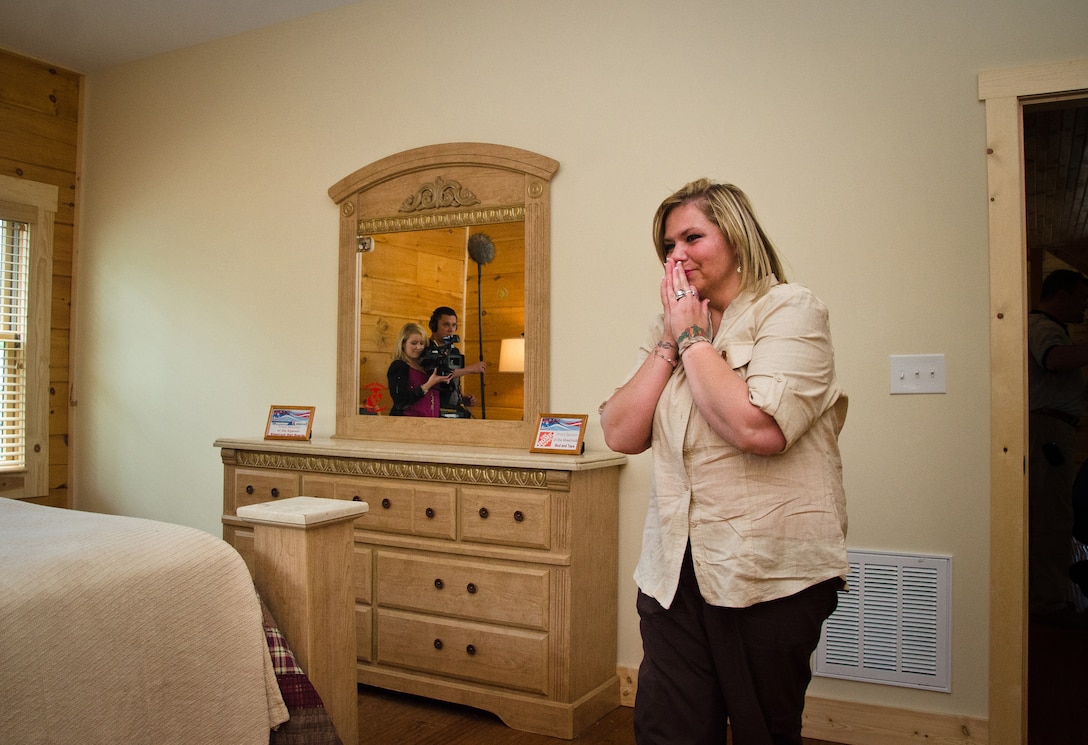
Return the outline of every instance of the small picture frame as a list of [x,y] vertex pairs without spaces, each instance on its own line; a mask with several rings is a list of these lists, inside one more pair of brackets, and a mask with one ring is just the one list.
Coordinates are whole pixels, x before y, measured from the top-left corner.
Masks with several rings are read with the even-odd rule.
[[588,416],[584,414],[560,414],[548,413],[539,416],[530,452],[537,453],[561,453],[579,455],[585,450],[583,442]]
[[272,405],[269,411],[264,440],[310,440],[311,432],[315,409],[313,406],[292,406]]

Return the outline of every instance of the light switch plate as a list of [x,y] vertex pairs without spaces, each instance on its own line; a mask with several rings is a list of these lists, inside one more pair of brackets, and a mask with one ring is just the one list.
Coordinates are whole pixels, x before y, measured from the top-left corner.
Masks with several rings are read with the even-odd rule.
[[927,354],[923,355],[890,355],[890,394],[911,394],[946,393],[945,368],[945,358],[943,354]]

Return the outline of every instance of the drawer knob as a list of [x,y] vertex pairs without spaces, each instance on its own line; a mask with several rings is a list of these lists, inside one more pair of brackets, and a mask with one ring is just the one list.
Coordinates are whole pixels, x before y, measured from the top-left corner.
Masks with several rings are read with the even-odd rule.
[[433,643],[434,648],[437,650],[441,650],[443,647],[443,642],[439,639],[436,638]]
[[391,503],[389,499],[387,498],[383,498],[381,504],[382,508],[384,509],[388,509],[391,507]]
[[466,646],[466,653],[470,656],[474,656],[476,653],[476,649],[474,645],[470,644]]
[[489,510],[485,507],[481,507],[479,511],[479,516],[483,519],[487,519],[489,516]]
[[436,578],[434,581],[434,587],[440,590],[444,588],[444,581],[440,578]]
[[435,515],[435,512],[433,508],[429,507],[425,509],[425,514],[428,519],[433,519]]
[[278,498],[279,494],[279,492],[278,488],[273,487],[270,492],[272,497],[274,498]]
[[469,582],[466,589],[469,594],[475,594],[477,591],[477,586],[473,583]]
[[516,510],[513,516],[515,521],[521,523],[524,519],[524,513],[520,510]]
[[254,487],[251,485],[247,485],[245,488],[245,492],[251,496],[254,492]]
[[355,495],[352,497],[352,501],[361,502],[362,500],[361,496],[359,495]]

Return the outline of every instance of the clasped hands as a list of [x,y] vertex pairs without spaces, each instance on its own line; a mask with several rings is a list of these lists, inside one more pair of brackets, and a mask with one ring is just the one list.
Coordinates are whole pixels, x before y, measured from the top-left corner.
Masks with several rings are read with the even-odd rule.
[[688,281],[682,265],[670,258],[666,260],[664,276],[661,283],[660,294],[664,317],[663,341],[677,346],[680,353],[684,350],[686,341],[690,345],[692,337],[709,337],[708,319],[710,310],[708,299],[700,298],[698,292]]

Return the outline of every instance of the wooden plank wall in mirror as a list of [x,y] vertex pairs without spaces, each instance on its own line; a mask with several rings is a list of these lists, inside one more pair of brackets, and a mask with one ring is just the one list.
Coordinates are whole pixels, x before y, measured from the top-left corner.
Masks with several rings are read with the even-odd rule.
[[[516,148],[482,143],[450,143],[407,150],[359,169],[330,188],[329,195],[339,207],[340,223],[336,438],[415,443],[461,444],[528,450],[537,416],[548,409],[550,182],[559,164],[550,158]],[[460,320],[458,348],[469,366],[483,357],[488,372],[461,378],[463,392],[477,398],[469,419],[391,417],[386,375],[401,326],[411,321],[426,328],[432,311],[439,306],[454,307]],[[499,371],[499,358],[502,339],[524,338],[524,373]],[[470,243],[479,246],[485,235],[488,252],[469,251]]]

